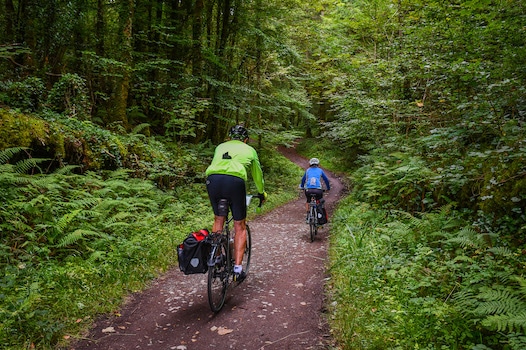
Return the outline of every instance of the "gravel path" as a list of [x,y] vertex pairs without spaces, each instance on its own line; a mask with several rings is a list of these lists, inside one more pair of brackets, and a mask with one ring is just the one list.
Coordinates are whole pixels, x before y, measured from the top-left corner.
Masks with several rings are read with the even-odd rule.
[[[98,320],[86,338],[74,345],[70,350],[97,349],[109,350],[118,349],[160,349],[164,350],[207,349],[281,349],[334,349],[326,321],[324,287],[327,277],[326,273],[328,234],[328,227],[320,230],[314,242],[310,242],[308,227],[304,222],[305,199],[302,197],[250,221],[253,241],[253,247],[250,273],[246,281],[229,292],[225,306],[220,313],[215,314],[210,311],[207,300],[206,274],[185,276],[176,267],[153,282],[150,288],[143,292],[131,296],[118,315],[107,316]],[[327,171],[333,189],[325,196],[329,218],[335,205],[345,188],[337,177]],[[295,154],[294,149],[284,149],[280,151],[291,160],[305,168],[307,161]]]

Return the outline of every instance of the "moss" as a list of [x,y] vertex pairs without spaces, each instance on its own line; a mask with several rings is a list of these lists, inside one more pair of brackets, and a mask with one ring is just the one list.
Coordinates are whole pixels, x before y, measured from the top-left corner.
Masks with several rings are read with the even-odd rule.
[[12,110],[0,109],[0,149],[4,149],[12,147],[33,147],[37,146],[41,148],[46,152],[52,152],[51,157],[62,157],[65,153],[64,140],[64,136],[61,132],[44,120],[28,115],[17,112]]
[[81,172],[92,170],[114,170],[125,167],[134,171],[137,177],[156,179],[168,176],[175,181],[186,181],[182,178],[188,174],[189,164],[194,164],[195,159],[188,155],[183,151],[179,154],[175,155],[164,148],[162,144],[153,141],[136,135],[117,135],[91,122],[65,116],[48,111],[39,115],[24,114],[16,111],[0,108],[0,149],[15,147],[26,147],[31,149],[31,156],[37,158],[46,158],[51,159],[45,167],[49,172],[62,165],[81,165]]

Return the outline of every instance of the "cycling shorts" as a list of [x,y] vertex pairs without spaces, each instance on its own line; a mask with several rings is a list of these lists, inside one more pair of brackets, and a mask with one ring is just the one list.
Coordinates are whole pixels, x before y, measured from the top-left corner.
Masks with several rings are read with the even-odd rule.
[[246,219],[246,215],[247,211],[246,206],[246,190],[245,181],[238,177],[229,175],[217,174],[212,174],[207,177],[206,184],[209,197],[215,215],[218,215],[218,204],[221,199],[227,199],[234,220],[238,221]]
[[317,200],[321,200],[319,199],[323,198],[323,190],[321,189],[314,188],[310,189],[305,189],[306,201],[308,204],[310,201],[310,195],[313,194],[315,195]]

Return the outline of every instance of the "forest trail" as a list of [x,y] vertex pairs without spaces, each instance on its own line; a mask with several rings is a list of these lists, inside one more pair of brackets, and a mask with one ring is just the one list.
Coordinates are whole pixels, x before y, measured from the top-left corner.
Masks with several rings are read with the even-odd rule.
[[[250,221],[253,243],[250,274],[244,282],[229,292],[224,309],[217,314],[211,312],[207,299],[206,274],[185,276],[175,267],[152,283],[149,289],[131,296],[118,314],[107,316],[98,320],[85,338],[73,345],[70,350],[100,349],[105,350],[157,349],[162,350],[225,349],[267,350],[278,349],[328,349],[333,347],[326,319],[324,287],[328,277],[326,273],[327,263],[328,227],[322,228],[312,244],[305,221],[305,200],[303,195],[297,199],[256,218]],[[331,191],[325,195],[329,218],[345,187],[334,174],[326,171],[331,183]],[[298,156],[292,148],[280,148],[281,152],[292,161],[305,169],[307,160]],[[273,191],[268,188],[269,196]]]

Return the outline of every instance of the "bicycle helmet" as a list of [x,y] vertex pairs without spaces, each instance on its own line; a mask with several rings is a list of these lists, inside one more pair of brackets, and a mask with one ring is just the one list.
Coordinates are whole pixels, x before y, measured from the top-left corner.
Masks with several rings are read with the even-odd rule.
[[229,136],[231,139],[235,139],[243,141],[249,138],[248,130],[244,127],[241,125],[236,125],[231,128],[229,132]]
[[320,162],[318,158],[312,158],[309,160],[309,164],[312,165],[319,165]]

